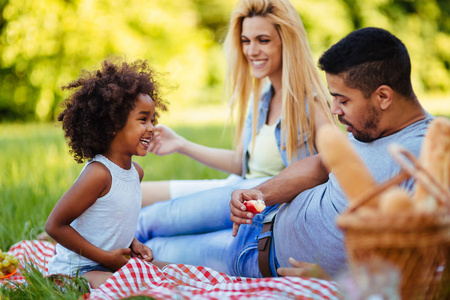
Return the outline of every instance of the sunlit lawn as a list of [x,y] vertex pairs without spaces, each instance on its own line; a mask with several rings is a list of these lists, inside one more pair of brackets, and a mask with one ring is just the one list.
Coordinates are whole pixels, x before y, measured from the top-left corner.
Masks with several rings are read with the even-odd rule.
[[[68,153],[68,148],[64,140],[62,129],[56,124],[0,124],[0,249],[7,251],[12,244],[25,239],[35,239],[37,234],[42,231],[47,217],[54,205],[75,180],[83,166],[76,163]],[[188,158],[178,154],[162,157],[149,154],[145,157],[136,157],[135,160],[144,167],[145,175],[144,180],[190,179],[201,178],[225,178],[226,174],[206,167]],[[191,126],[174,126],[175,130],[187,138],[209,146],[231,147],[230,130],[224,131],[224,125],[205,125],[200,124]]]

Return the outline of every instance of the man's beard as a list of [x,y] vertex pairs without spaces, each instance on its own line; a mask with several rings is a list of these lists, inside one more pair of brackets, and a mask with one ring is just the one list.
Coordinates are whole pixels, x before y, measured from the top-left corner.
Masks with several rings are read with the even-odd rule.
[[362,124],[363,130],[358,130],[350,123],[346,121],[343,117],[339,116],[337,117],[342,124],[350,126],[353,130],[352,129],[352,133],[356,140],[366,143],[371,142],[379,137],[377,136],[373,136],[372,132],[377,132],[379,122],[380,118],[378,114],[373,108],[369,113],[367,117]]

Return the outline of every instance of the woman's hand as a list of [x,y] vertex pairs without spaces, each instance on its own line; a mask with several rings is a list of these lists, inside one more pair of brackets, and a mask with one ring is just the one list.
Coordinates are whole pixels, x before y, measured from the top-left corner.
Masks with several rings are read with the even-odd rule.
[[155,126],[156,130],[153,138],[147,151],[156,154],[162,156],[174,153],[179,151],[184,144],[185,140],[184,138],[180,136],[174,131],[170,128],[164,125],[158,124],[160,125]]
[[242,147],[238,146],[236,150],[232,150],[205,146],[190,141],[179,135],[167,126],[161,125],[157,125],[155,134],[147,151],[160,156],[171,154],[175,152],[189,157],[209,167],[226,172],[240,175],[242,171]]
[[137,240],[138,239],[134,238],[130,246],[132,256],[135,257],[139,258],[147,262],[149,262],[153,261],[153,255],[151,249]]
[[290,276],[308,278],[315,278],[329,280],[334,280],[317,264],[302,262],[297,261],[290,256],[289,261],[293,268],[278,268],[277,273],[282,276]]
[[247,211],[246,207],[244,204],[245,201],[252,200],[257,200],[259,199],[264,200],[264,196],[262,192],[258,190],[254,189],[245,190],[240,188],[240,190],[236,190],[232,192],[231,196],[230,205],[231,214],[230,219],[233,223],[233,230],[232,235],[236,237],[240,224],[251,224],[252,222],[253,214]]

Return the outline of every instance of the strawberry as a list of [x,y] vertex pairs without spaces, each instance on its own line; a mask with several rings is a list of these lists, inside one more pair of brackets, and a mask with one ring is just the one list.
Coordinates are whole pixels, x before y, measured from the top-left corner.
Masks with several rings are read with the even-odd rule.
[[248,211],[254,214],[256,214],[262,212],[265,208],[266,206],[263,200],[257,199],[259,200],[253,200],[245,201],[244,203]]

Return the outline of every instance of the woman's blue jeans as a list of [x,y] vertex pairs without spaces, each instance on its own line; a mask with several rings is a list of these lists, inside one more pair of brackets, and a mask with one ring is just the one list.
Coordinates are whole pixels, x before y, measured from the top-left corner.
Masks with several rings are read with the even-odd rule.
[[209,267],[217,271],[223,272],[234,276],[261,277],[258,266],[257,237],[261,233],[264,217],[275,207],[268,207],[262,213],[255,215],[251,225],[241,225],[237,237],[232,237],[232,223],[230,219],[230,210],[229,206],[230,196],[234,190],[242,188],[251,188],[270,178],[261,178],[259,179],[243,180],[236,185],[213,189],[166,201],[161,202],[142,208],[138,222],[136,234],[137,239],[152,249],[155,259],[171,263],[179,263]]

